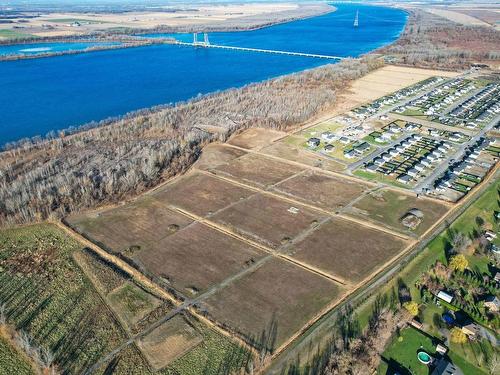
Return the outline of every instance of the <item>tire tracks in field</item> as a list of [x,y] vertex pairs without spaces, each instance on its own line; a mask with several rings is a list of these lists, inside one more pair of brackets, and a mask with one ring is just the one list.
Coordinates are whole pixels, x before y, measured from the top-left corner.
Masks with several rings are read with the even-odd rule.
[[248,267],[215,285],[197,297],[180,302],[169,293],[148,278],[140,272],[121,259],[109,253],[70,228],[60,221],[51,222],[71,237],[90,249],[103,259],[111,263],[129,275],[136,281],[160,296],[172,302],[175,307],[165,315],[142,331],[134,335],[129,336],[127,340],[108,353],[84,372],[83,375],[91,375],[114,358],[117,354],[136,341],[146,336],[161,325],[184,311],[188,311],[193,315],[206,323],[211,322],[210,326],[231,340],[243,346],[252,353],[257,354],[255,349],[244,341],[232,333],[223,329],[192,309],[198,303],[203,301],[231,283],[258,268],[272,256],[271,253],[266,257],[260,259]]

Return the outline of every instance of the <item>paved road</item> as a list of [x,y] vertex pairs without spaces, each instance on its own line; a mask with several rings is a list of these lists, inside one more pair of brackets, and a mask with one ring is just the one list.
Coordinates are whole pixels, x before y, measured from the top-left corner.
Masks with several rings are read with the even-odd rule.
[[384,146],[379,148],[375,151],[365,156],[361,159],[351,164],[347,167],[347,170],[352,173],[354,170],[368,162],[374,159],[388,150],[388,149],[393,147],[398,144],[404,139],[405,139],[410,135],[407,133],[403,133],[400,137],[388,144],[384,145]]
[[444,174],[449,167],[451,158],[456,160],[461,159],[465,151],[465,149],[475,143],[478,139],[482,137],[497,124],[500,120],[500,115],[498,115],[478,133],[467,142],[465,142],[459,146],[457,151],[453,154],[448,157],[442,162],[426,177],[417,184],[413,190],[417,193],[422,193],[427,189],[431,188],[435,180],[440,176]]
[[476,131],[471,129],[455,127],[450,125],[445,125],[435,122],[415,117],[398,114],[391,114],[390,117],[394,119],[401,119],[408,122],[411,122],[422,125],[426,127],[438,129],[447,131],[452,132],[460,132],[465,134],[469,136],[473,136]]

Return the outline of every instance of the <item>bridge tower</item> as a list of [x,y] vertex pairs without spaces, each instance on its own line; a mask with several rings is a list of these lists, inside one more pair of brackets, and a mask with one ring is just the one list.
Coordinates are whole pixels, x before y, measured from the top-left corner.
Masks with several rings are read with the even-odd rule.
[[208,35],[207,33],[204,33],[204,44],[205,46],[209,46],[210,44],[209,40]]
[[354,25],[352,26],[357,27],[359,26],[359,12],[357,9],[356,14],[354,21]]

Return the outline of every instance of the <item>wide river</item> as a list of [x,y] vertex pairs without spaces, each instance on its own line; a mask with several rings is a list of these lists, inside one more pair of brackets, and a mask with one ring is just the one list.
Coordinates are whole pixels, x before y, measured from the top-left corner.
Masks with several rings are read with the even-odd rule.
[[[152,46],[102,51],[35,59],[0,62],[0,145],[27,137],[46,134],[52,130],[58,130],[127,113],[134,110],[186,100],[198,95],[235,87],[333,62],[332,60],[251,52],[163,45]],[[210,43],[309,53],[327,55],[356,57],[396,40],[403,29],[408,15],[399,9],[352,4],[339,4],[335,12],[316,17],[273,26],[253,31],[214,33],[209,34]],[[357,9],[359,12],[359,28],[352,27]],[[30,48],[50,48],[50,44],[34,44]],[[187,35],[178,35],[179,39],[192,39]]]

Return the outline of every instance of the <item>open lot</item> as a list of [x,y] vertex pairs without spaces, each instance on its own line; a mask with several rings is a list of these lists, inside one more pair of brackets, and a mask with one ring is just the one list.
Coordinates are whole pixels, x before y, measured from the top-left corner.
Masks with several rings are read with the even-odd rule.
[[206,216],[214,213],[228,206],[248,197],[255,192],[238,186],[233,185],[210,176],[197,173],[192,173],[175,180],[175,181],[154,193],[155,198],[165,204],[169,204],[196,214],[200,216]]
[[261,194],[258,194],[250,198],[232,206],[224,210],[213,216],[213,220],[230,228],[240,234],[265,245],[276,249],[282,245],[288,243],[304,232],[314,227],[320,221],[326,216],[302,207],[295,207],[289,203],[276,198]]
[[362,226],[346,220],[336,218],[322,225],[303,240],[295,245],[291,254],[293,258],[308,264],[334,276],[340,277],[348,282],[356,283],[364,279],[400,252],[406,246],[406,241],[384,232]]
[[360,104],[373,100],[433,76],[453,77],[459,74],[453,72],[437,71],[425,69],[403,67],[391,66],[385,66],[354,81],[350,88],[350,92],[343,97],[350,101],[353,107]]
[[137,253],[134,259],[142,264],[146,269],[170,283],[176,290],[193,295],[205,290],[211,286],[252,264],[262,257],[264,253],[238,240],[223,234],[211,228],[199,223],[195,223],[171,236]]
[[117,314],[126,324],[130,328],[131,328],[146,315],[152,311],[161,304],[161,300],[132,283],[129,282],[109,293],[107,297],[110,305]]
[[230,162],[230,163],[217,168],[214,172],[239,180],[239,181],[260,187],[267,187],[275,184],[303,170],[302,168],[272,159],[254,154],[248,154]]
[[181,314],[176,316],[158,327],[145,337],[139,341],[138,345],[150,364],[157,370],[158,370],[168,365],[198,345],[203,342],[203,338],[189,322]]
[[[448,212],[449,206],[435,201],[424,198],[418,198],[412,195],[399,193],[393,190],[387,189],[374,192],[364,197],[353,205],[348,214],[350,214],[364,218],[373,221],[402,232],[411,232],[421,236],[428,228],[434,224],[444,215]],[[422,212],[423,216],[417,226],[413,230],[402,223],[402,219],[411,209],[416,209]]]
[[187,7],[179,7],[175,5],[164,7],[132,6],[128,5],[120,8],[128,11],[121,11],[95,12],[95,9],[83,3],[73,12],[20,12],[13,22],[1,25],[7,31],[21,31],[41,37],[56,36],[66,36],[124,29],[152,29],[165,26],[182,30],[203,26],[236,27],[246,27],[250,28],[297,17],[305,17],[320,14],[332,8],[322,4],[297,4],[284,2],[277,4],[254,3],[242,4],[211,4],[201,5],[191,4]]
[[203,148],[201,155],[195,164],[195,168],[202,170],[209,170],[229,163],[233,160],[247,154],[246,152],[236,148],[230,147],[225,146],[221,144],[209,144]]
[[279,192],[285,194],[309,204],[314,204],[322,208],[334,211],[346,205],[369,188],[367,185],[346,179],[329,176],[315,172],[306,172],[281,183],[277,185],[274,189]]
[[167,208],[159,202],[149,197],[143,197],[132,203],[114,208],[85,214],[79,214],[68,217],[66,221],[81,233],[100,244],[105,248],[117,252],[133,253],[134,249],[146,247],[148,243],[158,241],[193,222],[186,217]]
[[340,297],[342,291],[338,285],[321,276],[309,272],[288,262],[278,259],[273,259],[257,269],[211,297],[205,303],[211,316],[238,332],[251,341],[260,337],[264,330],[270,337],[267,344],[270,350],[276,349],[301,328],[312,318],[328,305]]
[[320,168],[329,171],[341,171],[345,169],[345,165],[339,162],[322,155],[313,153],[305,149],[299,148],[289,144],[285,141],[279,141],[269,146],[262,149],[262,153],[283,158],[292,161],[300,163],[307,166]]
[[242,133],[236,135],[230,139],[228,143],[232,145],[248,149],[259,149],[270,144],[276,140],[283,137],[287,135],[287,133],[275,130],[270,129],[256,128],[252,128],[247,130]]

